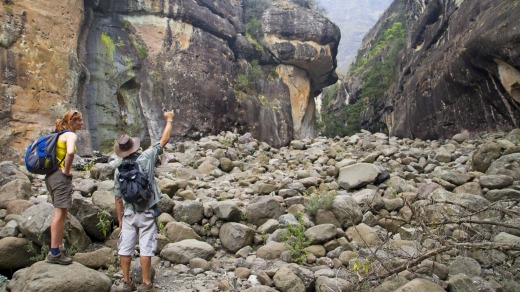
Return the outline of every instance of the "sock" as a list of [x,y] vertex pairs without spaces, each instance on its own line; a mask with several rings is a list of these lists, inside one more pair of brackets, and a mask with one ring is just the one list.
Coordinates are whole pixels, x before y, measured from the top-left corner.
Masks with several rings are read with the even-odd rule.
[[57,256],[60,252],[59,247],[55,247],[57,248],[50,248],[51,253],[53,256]]

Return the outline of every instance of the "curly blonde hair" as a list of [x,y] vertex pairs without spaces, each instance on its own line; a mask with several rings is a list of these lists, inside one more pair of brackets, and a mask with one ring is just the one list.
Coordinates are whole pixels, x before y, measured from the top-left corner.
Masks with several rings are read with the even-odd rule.
[[57,119],[55,122],[55,130],[57,131],[68,130],[72,130],[71,123],[71,121],[74,121],[82,118],[82,114],[79,111],[75,110],[70,110],[65,113],[61,119]]

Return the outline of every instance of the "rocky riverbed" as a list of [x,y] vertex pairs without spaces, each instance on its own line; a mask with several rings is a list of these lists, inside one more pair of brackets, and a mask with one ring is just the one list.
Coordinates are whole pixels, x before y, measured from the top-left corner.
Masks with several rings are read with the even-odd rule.
[[[520,250],[520,128],[509,133],[482,133],[475,138],[463,132],[443,141],[427,141],[389,137],[384,134],[364,132],[348,137],[330,139],[321,137],[292,141],[289,147],[275,148],[254,139],[251,135],[226,132],[196,141],[169,144],[157,167],[157,180],[163,195],[159,206],[163,212],[158,221],[159,229],[157,255],[154,259],[155,285],[159,291],[508,291],[520,291],[520,263],[517,258]],[[112,191],[114,170],[120,161],[112,154],[96,158],[77,158],[75,162],[73,207],[69,213],[65,237],[70,252],[74,254],[75,262],[69,266],[50,265],[40,260],[49,243],[49,225],[53,210],[41,176],[29,175],[21,165],[8,161],[0,162],[0,269],[8,278],[3,287],[13,291],[114,291],[122,276],[115,254],[118,232]],[[139,262],[135,259],[132,269],[135,281],[139,282]]]

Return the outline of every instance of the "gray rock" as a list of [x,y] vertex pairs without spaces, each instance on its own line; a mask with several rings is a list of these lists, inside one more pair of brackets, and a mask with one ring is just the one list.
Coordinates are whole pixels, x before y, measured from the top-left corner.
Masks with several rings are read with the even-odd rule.
[[242,291],[247,292],[276,292],[277,290],[268,286],[258,285],[260,286],[255,286],[248,288]]
[[497,143],[489,142],[482,145],[473,153],[472,160],[472,168],[477,171],[485,173],[493,161],[500,157],[500,147]]
[[353,165],[342,167],[339,172],[338,183],[341,187],[348,190],[360,188],[374,182],[379,175],[380,171],[377,167],[372,164],[364,163],[359,163]]
[[393,291],[396,292],[404,292],[408,291],[421,292],[445,292],[445,289],[440,286],[437,284],[428,280],[424,279],[416,278],[418,279],[414,279],[395,290]]
[[216,218],[222,219],[225,221],[233,221],[237,222],[240,221],[241,217],[241,211],[236,205],[233,201],[225,200],[227,201],[224,201],[218,202],[212,205],[214,214],[218,217]]
[[334,199],[332,206],[332,211],[340,223],[342,227],[347,227],[358,224],[362,221],[362,213],[360,208],[356,202],[351,196],[347,195],[337,195]]
[[18,228],[18,222],[15,220],[11,220],[5,224],[0,230],[0,238],[11,237],[17,237],[20,232]]
[[482,189],[479,183],[475,182],[469,182],[462,185],[456,187],[453,191],[455,193],[468,193],[481,196],[483,193]]
[[349,237],[359,246],[366,247],[372,247],[381,244],[381,241],[377,235],[374,229],[367,225],[362,223],[354,227],[349,227],[346,232]]
[[92,203],[98,207],[102,210],[106,210],[115,218],[117,218],[115,208],[115,196],[113,192],[111,191],[99,190],[99,189],[93,193],[92,196]]
[[353,291],[355,287],[356,286],[352,283],[344,279],[331,277],[319,276],[316,280],[315,287],[315,291],[318,292],[322,292],[334,290],[335,292],[335,289],[339,289],[339,291]]
[[14,292],[29,291],[54,291],[58,292],[77,291],[93,292],[104,291],[109,291],[112,283],[111,279],[103,273],[86,267],[76,262],[65,266],[45,263],[44,261],[40,261],[27,268],[15,272],[12,279],[7,286],[9,290]]
[[201,238],[193,229],[189,224],[182,222],[168,222],[164,227],[163,232],[166,238],[171,242],[176,242],[184,240],[189,239],[201,240]]
[[82,196],[88,196],[90,195],[97,190],[98,187],[95,180],[91,179],[83,179],[85,180],[81,180],[79,183],[74,185],[74,190],[80,192]]
[[337,227],[332,224],[320,224],[322,225],[317,225],[306,230],[304,234],[306,238],[310,239],[311,240],[311,244],[317,244],[324,243],[335,238],[337,234],[337,229],[335,228]]
[[220,228],[219,237],[224,247],[231,252],[234,253],[246,246],[252,243],[255,231],[251,228],[245,225],[239,223],[231,222],[226,223]]
[[116,258],[112,249],[107,247],[103,247],[101,248],[90,252],[80,253],[76,253],[73,257],[74,261],[82,264],[87,267],[94,269],[106,269],[110,266],[116,264]]
[[448,285],[448,289],[451,291],[457,291],[466,292],[479,291],[478,287],[473,283],[471,277],[468,276],[464,274],[457,274],[452,276],[451,276],[449,280],[447,281]]
[[478,262],[475,260],[471,258],[465,257],[457,257],[450,263],[449,268],[449,273],[450,277],[459,274],[463,274],[470,277],[479,276],[481,275],[481,268]]
[[315,284],[313,273],[310,271],[302,268],[295,264],[288,264],[281,267],[276,273],[273,278],[274,283],[277,288],[281,291],[306,291],[306,288],[310,287],[314,287],[314,282]]
[[11,237],[7,237],[0,239],[0,270],[16,270],[22,268],[28,267],[36,261],[35,258],[40,254],[36,254],[29,250],[28,246],[32,244],[36,253],[40,252],[40,248],[25,238]]
[[90,175],[93,179],[102,181],[105,180],[113,180],[116,166],[112,164],[108,163],[96,163],[90,170]]
[[515,200],[519,198],[520,198],[520,190],[518,190],[510,188],[505,188],[507,189],[499,189],[491,190],[487,192],[483,195],[486,199],[492,202],[494,202],[505,199],[511,199]]
[[[39,245],[39,246],[50,243],[50,225],[53,213],[54,213],[54,207],[48,203],[43,203],[29,208],[20,216],[19,225],[20,232],[29,239]],[[86,249],[91,242],[80,223],[75,217],[70,214],[68,214],[64,229],[64,241],[70,246],[74,248],[78,251],[82,251]]]
[[170,243],[164,247],[160,254],[161,258],[165,259],[173,263],[178,264],[187,264],[191,259],[196,258],[201,258],[206,260],[210,260],[215,254],[215,251],[213,247],[207,243],[193,239],[187,239],[174,243]]
[[203,204],[199,201],[181,201],[176,204],[173,209],[173,215],[176,220],[190,224],[194,224],[199,222],[203,219],[204,215],[204,209]]
[[504,232],[502,232],[495,236],[494,241],[494,242],[499,243],[513,245],[520,245],[520,238],[519,236],[515,236]]
[[285,251],[289,250],[289,246],[284,243],[280,242],[273,241],[269,241],[264,245],[262,246],[256,251],[257,257],[264,259],[275,259],[279,258],[281,254]]
[[404,277],[400,276],[396,276],[398,277],[395,277],[385,281],[378,286],[372,291],[375,292],[381,292],[394,291],[400,287],[403,286],[409,282],[409,280]]
[[8,201],[16,200],[19,199],[24,200],[28,200],[31,194],[31,185],[28,179],[15,179],[8,182],[0,187],[0,203],[4,204]]
[[254,225],[259,226],[266,222],[269,219],[276,219],[280,216],[285,213],[285,209],[280,204],[280,203],[273,198],[269,196],[265,196],[261,197],[258,197],[254,200],[246,207],[247,217],[248,222]]
[[[97,240],[102,240],[106,238],[112,231],[111,226],[107,226],[105,230],[106,234],[103,234],[103,230],[97,226],[103,215],[103,210],[99,207],[95,205],[91,202],[81,197],[78,198],[73,198],[73,206],[69,211],[81,224],[87,234]],[[117,217],[114,218],[115,214],[111,214],[110,212],[105,215],[105,219],[109,221],[116,221]]]
[[479,182],[481,186],[481,187],[491,189],[500,189],[505,188],[513,184],[513,178],[509,176],[505,175],[485,175],[480,177]]

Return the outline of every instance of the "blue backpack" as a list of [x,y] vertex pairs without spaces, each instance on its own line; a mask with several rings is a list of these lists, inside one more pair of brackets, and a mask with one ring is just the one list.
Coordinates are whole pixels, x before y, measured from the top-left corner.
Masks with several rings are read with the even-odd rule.
[[31,143],[31,144],[27,149],[25,157],[25,162],[27,170],[32,173],[37,174],[50,174],[56,171],[62,161],[57,162],[56,153],[56,146],[58,137],[62,134],[66,132],[71,132],[68,130],[64,130],[62,131],[53,133],[39,138]]

